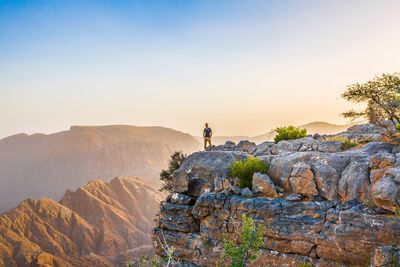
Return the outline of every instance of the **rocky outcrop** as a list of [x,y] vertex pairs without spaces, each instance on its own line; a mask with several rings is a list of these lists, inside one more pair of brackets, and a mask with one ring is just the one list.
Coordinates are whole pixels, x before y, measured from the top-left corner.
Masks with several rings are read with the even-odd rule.
[[[118,263],[114,257],[118,254],[130,253],[135,254],[134,249],[143,253],[151,253],[152,249],[150,235],[153,224],[153,219],[163,195],[156,189],[139,178],[128,177],[114,179],[108,183],[99,180],[91,182],[75,191],[67,191],[63,198],[59,203],[47,198],[23,201],[18,207],[0,216],[0,266],[14,267],[39,266],[125,266],[125,261]],[[194,204],[187,200],[186,204]]]
[[[242,143],[246,149],[240,150],[232,143],[219,147],[217,151],[195,153],[188,158],[174,176],[176,193],[190,197],[191,202],[177,203],[167,199],[162,205],[158,225],[154,231],[153,238],[158,254],[163,255],[164,251],[160,245],[163,241],[174,247],[176,258],[189,266],[215,266],[220,258],[223,237],[241,242],[239,238],[242,214],[247,214],[265,229],[264,243],[260,248],[261,255],[258,260],[248,266],[296,266],[301,263],[308,262],[316,266],[359,265],[383,266],[390,255],[397,255],[400,242],[400,217],[396,215],[400,208],[400,176],[399,145],[382,142],[371,142],[351,150],[342,151],[340,142],[327,141],[317,136],[318,138],[307,138],[275,144],[268,142],[255,147],[250,143]],[[267,174],[254,173],[252,190],[246,189],[241,190],[234,185],[234,177],[230,177],[229,166],[235,161],[244,159],[253,156],[257,157],[269,166]],[[348,131],[360,138],[383,133],[376,129],[371,133],[364,129],[372,127],[368,125],[364,127],[353,128]]]
[[248,154],[242,152],[230,151],[212,151],[210,152],[199,152],[194,153],[182,164],[181,168],[174,173],[174,192],[184,193],[190,196],[197,197],[208,190],[214,190],[214,180],[218,178],[223,178],[228,176],[230,166],[237,160],[243,160],[249,156]]
[[386,141],[387,137],[391,135],[391,133],[396,132],[396,130],[391,122],[383,122],[383,126],[377,126],[373,124],[369,124],[355,125],[347,129],[348,130],[337,135],[338,136],[347,138],[351,140],[359,142],[368,141]]
[[254,174],[252,180],[252,191],[256,194],[267,197],[274,198],[278,197],[278,193],[274,184],[271,179],[267,174],[255,173]]

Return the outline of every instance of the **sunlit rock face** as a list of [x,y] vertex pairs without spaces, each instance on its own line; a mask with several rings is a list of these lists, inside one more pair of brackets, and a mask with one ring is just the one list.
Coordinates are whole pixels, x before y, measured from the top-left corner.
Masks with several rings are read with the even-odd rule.
[[[191,202],[185,201],[175,202],[168,199],[162,204],[158,225],[154,230],[153,238],[158,254],[162,256],[165,252],[160,245],[161,240],[176,249],[174,256],[183,264],[189,266],[215,266],[220,259],[223,237],[238,241],[240,236],[242,215],[246,214],[252,217],[256,224],[262,225],[265,230],[263,245],[259,248],[262,256],[248,266],[296,266],[303,262],[309,262],[317,266],[358,265],[384,266],[385,261],[390,255],[398,253],[400,244],[400,218],[396,213],[400,208],[400,148],[398,144],[384,141],[387,133],[380,127],[365,125],[351,128],[338,136],[368,141],[352,149],[343,151],[342,141],[326,141],[323,136],[309,137],[297,140],[282,141],[277,144],[266,142],[256,146],[249,142],[241,142],[238,147],[232,142],[215,147],[213,151],[198,152],[188,157],[174,177],[176,184],[175,190],[183,200],[185,196],[190,196]],[[252,178],[253,186],[251,191],[237,188],[234,177],[230,177],[229,168],[233,162],[249,157],[257,157],[269,166],[267,174],[255,173]]]
[[92,181],[75,191],[67,191],[60,202],[47,198],[42,198],[38,200],[25,200],[16,208],[0,216],[0,266],[14,267],[37,266],[122,266],[115,256],[136,250],[140,253],[148,253],[152,251],[151,233],[153,226],[153,219],[163,195],[150,184],[139,178],[133,177],[118,177],[107,183],[99,180]]

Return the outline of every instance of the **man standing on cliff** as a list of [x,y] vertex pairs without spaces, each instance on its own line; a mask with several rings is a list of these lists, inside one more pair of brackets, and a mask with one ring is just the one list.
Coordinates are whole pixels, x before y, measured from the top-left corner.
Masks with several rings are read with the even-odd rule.
[[208,127],[208,123],[205,123],[205,127],[203,132],[204,144],[204,150],[208,149],[207,148],[207,142],[211,148],[211,142],[212,132],[211,128]]

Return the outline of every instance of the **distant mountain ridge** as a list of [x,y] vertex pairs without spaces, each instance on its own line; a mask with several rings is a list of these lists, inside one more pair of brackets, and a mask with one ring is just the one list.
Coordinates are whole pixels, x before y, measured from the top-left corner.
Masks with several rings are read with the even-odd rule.
[[109,179],[116,176],[129,176],[134,175],[143,177],[157,184],[159,172],[166,167],[170,156],[175,151],[192,152],[200,149],[200,143],[192,136],[172,129],[161,127],[144,127],[119,125],[111,126],[72,126],[70,130],[47,135],[43,134],[35,134],[31,135],[21,134],[11,136],[0,140],[0,214],[8,209],[16,206],[22,199],[31,198],[49,197],[55,199],[59,199],[67,188],[75,189],[79,186],[86,183],[89,179]]
[[117,177],[108,183],[99,180],[90,182],[74,192],[69,189],[59,203],[47,198],[36,200],[29,199],[24,201],[16,208],[0,216],[0,266],[14,267],[37,266],[114,266],[117,259],[116,254],[139,248],[144,252],[152,251],[150,235],[153,224],[153,218],[158,209],[159,203],[164,196],[150,184],[137,177]]

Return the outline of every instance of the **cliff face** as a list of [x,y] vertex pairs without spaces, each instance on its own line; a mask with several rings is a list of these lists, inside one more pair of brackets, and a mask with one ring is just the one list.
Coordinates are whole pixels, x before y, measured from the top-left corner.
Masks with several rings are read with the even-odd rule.
[[[166,254],[161,245],[165,242],[175,249],[174,257],[184,264],[196,266],[215,266],[220,257],[222,236],[239,241],[242,214],[248,215],[265,228],[264,243],[260,248],[261,256],[252,266],[296,266],[303,262],[309,262],[316,266],[361,265],[384,266],[385,262],[397,252],[400,257],[400,217],[396,214],[400,207],[400,145],[385,141],[387,130],[370,125],[352,127],[347,131],[338,135],[355,140],[369,140],[366,144],[350,150],[342,151],[342,141],[325,141],[317,135],[312,138],[281,142],[277,144],[267,142],[257,146],[249,142],[241,142],[237,145],[229,142],[222,146],[215,147],[213,151],[200,152],[191,154],[174,176],[174,192],[162,203],[157,226],[154,230],[153,238],[159,255]],[[268,175],[257,174],[253,176],[253,190],[242,190],[232,185],[232,180],[229,176],[229,166],[238,159],[244,159],[254,155],[269,165]]]
[[116,265],[114,255],[133,249],[147,251],[151,250],[151,240],[150,235],[153,224],[153,219],[162,196],[155,188],[138,178],[130,177],[114,178],[111,182],[93,181],[80,188],[75,192],[67,191],[62,200],[58,203],[50,199],[45,198],[35,201],[29,199],[23,202],[16,208],[0,216],[0,266],[112,266]]

